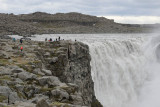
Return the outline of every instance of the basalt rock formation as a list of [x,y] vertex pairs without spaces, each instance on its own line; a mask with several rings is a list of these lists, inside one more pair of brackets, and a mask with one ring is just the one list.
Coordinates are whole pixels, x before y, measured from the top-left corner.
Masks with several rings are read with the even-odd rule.
[[[90,58],[88,46],[80,42],[66,41],[42,42],[26,40],[21,44],[18,40],[15,42],[10,39],[0,39],[0,105],[12,107],[13,106],[30,107],[90,107],[101,107],[100,103],[99,103],[94,94],[94,85],[91,77]],[[23,46],[23,51],[19,51],[21,46]]]

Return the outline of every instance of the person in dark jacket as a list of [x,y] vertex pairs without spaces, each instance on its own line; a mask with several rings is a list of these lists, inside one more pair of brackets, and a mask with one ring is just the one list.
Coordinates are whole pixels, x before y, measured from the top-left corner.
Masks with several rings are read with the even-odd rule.
[[23,42],[23,40],[21,38],[20,41],[21,45]]

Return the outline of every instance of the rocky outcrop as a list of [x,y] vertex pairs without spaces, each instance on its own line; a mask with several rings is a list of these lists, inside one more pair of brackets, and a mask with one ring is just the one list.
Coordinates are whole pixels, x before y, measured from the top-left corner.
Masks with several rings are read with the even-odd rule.
[[[4,39],[0,39],[0,82],[0,101],[2,105],[16,106],[20,106],[24,107],[28,104],[31,107],[42,107],[42,105],[54,107],[60,107],[58,106],[64,107],[68,106],[69,107],[83,107],[81,106],[88,107],[101,107],[100,103],[96,99],[94,93],[93,82],[91,76],[90,62],[90,58],[88,46],[80,42],[66,41],[46,42],[26,41],[25,40],[23,44],[19,44],[19,41],[14,42],[10,40]],[[20,46],[23,46],[24,49],[21,53]]]

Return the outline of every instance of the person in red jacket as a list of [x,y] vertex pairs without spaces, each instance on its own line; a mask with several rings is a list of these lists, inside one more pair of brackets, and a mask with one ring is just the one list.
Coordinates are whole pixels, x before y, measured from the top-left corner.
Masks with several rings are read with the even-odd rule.
[[21,45],[20,50],[23,51],[23,47]]

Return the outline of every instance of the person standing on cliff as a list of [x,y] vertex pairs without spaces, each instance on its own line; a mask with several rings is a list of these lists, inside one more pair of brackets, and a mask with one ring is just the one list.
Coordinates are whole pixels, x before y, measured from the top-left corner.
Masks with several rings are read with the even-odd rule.
[[20,41],[21,45],[23,42],[23,40],[21,38]]
[[47,38],[45,38],[45,41],[47,41]]
[[11,39],[14,41],[12,42],[16,42],[16,39],[15,38]]
[[60,42],[60,35],[58,39]]
[[23,50],[23,46],[20,47],[21,53]]

